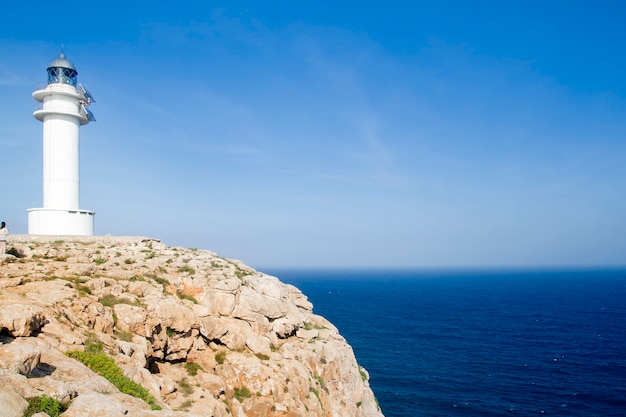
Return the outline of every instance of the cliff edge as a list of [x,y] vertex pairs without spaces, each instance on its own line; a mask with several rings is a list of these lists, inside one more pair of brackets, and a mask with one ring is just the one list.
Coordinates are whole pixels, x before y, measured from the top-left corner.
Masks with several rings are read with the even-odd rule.
[[367,372],[357,364],[351,347],[330,322],[312,312],[312,305],[298,289],[236,261],[222,258],[209,251],[167,246],[157,239],[134,237],[59,237],[10,235],[7,247],[15,256],[3,255],[0,270],[0,405],[0,416],[21,417],[34,402],[52,399],[62,417],[126,416],[301,417],[383,417],[369,384]]

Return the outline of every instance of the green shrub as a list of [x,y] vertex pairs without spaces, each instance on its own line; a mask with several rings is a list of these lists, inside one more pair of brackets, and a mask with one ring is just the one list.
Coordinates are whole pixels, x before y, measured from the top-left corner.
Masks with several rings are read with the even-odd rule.
[[366,371],[360,365],[359,368],[359,372],[361,377],[364,383],[365,382],[366,382],[368,378]]
[[95,264],[100,265],[106,263],[106,259],[100,258],[94,258],[93,261]]
[[100,298],[99,301],[102,305],[108,307],[112,307],[117,304],[123,304],[136,305],[136,303],[131,300],[124,298],[118,297],[112,294],[107,294]]
[[140,275],[135,275],[127,279],[131,282],[135,282],[140,281],[145,282],[145,279]]
[[194,401],[192,400],[186,400],[175,410],[180,411],[185,411],[187,410],[193,405]]
[[261,360],[269,360],[270,358],[269,356],[261,353],[258,353],[254,355]]
[[314,393],[314,394],[317,398],[320,403],[321,404],[322,404],[319,393],[319,392],[320,391],[315,388],[311,387],[310,390],[310,391]]
[[185,266],[178,268],[177,272],[182,273],[187,273],[190,275],[194,275],[196,271],[195,270],[195,269],[186,265]]
[[124,263],[130,265],[130,264],[134,264],[136,261],[132,259],[128,258],[124,260]]
[[252,275],[252,272],[240,269],[238,269],[235,272],[235,276],[236,274],[237,278],[241,279],[245,276]]
[[226,356],[226,351],[221,351],[217,353],[216,352],[215,358],[216,362],[221,365],[222,364],[224,363]]
[[85,342],[85,352],[92,353],[102,353],[103,351],[103,344],[97,339],[95,335],[90,333],[90,335],[89,333]]
[[321,388],[325,390],[324,391],[328,392],[328,390],[322,377],[316,373],[315,372],[314,377],[318,382]]
[[88,281],[85,279],[84,279],[77,277],[51,277],[54,279],[62,279],[72,283],[76,285],[83,284]]
[[183,379],[178,382],[180,388],[180,392],[184,395],[186,396],[190,395],[194,392],[194,388],[184,379]]
[[86,346],[85,351],[72,351],[66,352],[66,355],[81,362],[96,373],[102,376],[110,382],[121,392],[135,397],[141,399],[151,406],[152,410],[159,410],[162,408],[156,403],[156,399],[150,394],[148,390],[133,381],[129,378],[123,375],[122,370],[115,364],[114,360],[102,352],[102,344],[93,343]]
[[154,274],[148,274],[145,276],[152,279],[157,283],[163,285],[164,287],[170,284],[170,282],[165,278],[160,277]]
[[[58,278],[61,279],[65,280],[74,284],[74,288],[78,291],[85,294],[91,294],[91,289],[85,285],[81,285],[88,281],[88,280],[77,277],[62,277]],[[53,277],[49,278],[52,279],[56,279],[59,277]]]
[[251,398],[252,394],[251,393],[247,387],[243,386],[241,389],[237,388],[234,389],[234,398],[241,402],[246,398]]
[[45,394],[38,397],[27,398],[28,406],[23,415],[23,417],[30,417],[35,414],[43,412],[47,414],[51,417],[59,417],[68,407],[69,403],[62,403],[57,400],[53,398],[47,397]]
[[306,321],[304,323],[304,329],[308,331],[313,329],[320,330],[329,329],[326,327],[318,324],[314,324],[310,322]]
[[187,372],[190,376],[196,376],[198,372],[199,371],[204,369],[198,364],[192,361],[189,361],[185,363],[185,368]]
[[177,289],[177,293],[176,293],[180,300],[181,299],[185,299],[190,301],[194,303],[194,304],[198,304],[198,302],[193,296],[185,294],[182,291],[178,290]]
[[80,284],[79,283],[76,287],[77,291],[84,294],[91,294],[91,290],[88,286]]
[[120,340],[128,342],[132,342],[133,335],[131,332],[114,329],[114,333],[118,338]]

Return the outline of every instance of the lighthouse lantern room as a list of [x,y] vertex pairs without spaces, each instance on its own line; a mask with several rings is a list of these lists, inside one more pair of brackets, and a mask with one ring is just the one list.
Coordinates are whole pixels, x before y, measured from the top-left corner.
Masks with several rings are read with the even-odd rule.
[[93,235],[95,211],[79,209],[79,128],[96,119],[87,107],[95,101],[91,95],[81,84],[77,83],[77,70],[62,51],[57,58],[52,61],[47,69],[48,77],[48,84],[45,88],[34,91],[31,96],[41,104],[34,113],[34,117],[43,123],[43,207],[28,209],[28,233],[38,235]]

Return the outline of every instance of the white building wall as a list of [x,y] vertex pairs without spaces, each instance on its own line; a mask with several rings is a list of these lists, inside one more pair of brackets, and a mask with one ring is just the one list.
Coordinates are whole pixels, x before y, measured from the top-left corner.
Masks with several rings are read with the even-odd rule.
[[55,209],[71,209],[75,210],[80,207],[79,202],[79,123],[76,117],[59,114],[53,114],[44,116],[43,127],[43,207]]
[[[45,89],[51,92],[43,97],[43,110],[53,110],[57,112],[64,112],[78,115],[79,111],[77,94],[75,88],[67,85],[50,85]],[[50,94],[54,92],[58,94]]]
[[84,210],[60,210],[40,208],[28,209],[28,234],[37,235],[85,235],[90,236],[94,234],[94,220],[95,212]]

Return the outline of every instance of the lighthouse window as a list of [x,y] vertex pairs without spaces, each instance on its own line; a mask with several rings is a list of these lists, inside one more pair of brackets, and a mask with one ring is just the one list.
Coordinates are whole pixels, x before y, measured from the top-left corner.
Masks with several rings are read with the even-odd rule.
[[75,70],[64,68],[52,67],[48,69],[48,84],[57,83],[68,84],[74,86],[76,86],[77,81],[76,77],[77,73]]
[[58,68],[49,68],[48,71],[48,82],[49,84],[58,82],[57,69]]

